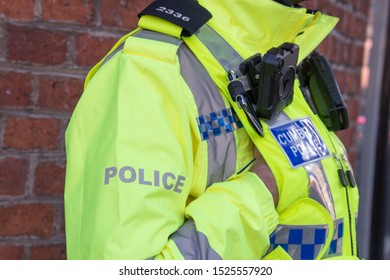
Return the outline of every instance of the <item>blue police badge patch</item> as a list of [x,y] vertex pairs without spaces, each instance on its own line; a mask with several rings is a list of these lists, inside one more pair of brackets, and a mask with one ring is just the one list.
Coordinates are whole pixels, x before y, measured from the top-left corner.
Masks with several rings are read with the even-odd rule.
[[286,155],[293,168],[299,167],[312,162],[317,161],[330,156],[330,153],[324,141],[319,134],[311,120],[307,117],[269,128],[272,134]]

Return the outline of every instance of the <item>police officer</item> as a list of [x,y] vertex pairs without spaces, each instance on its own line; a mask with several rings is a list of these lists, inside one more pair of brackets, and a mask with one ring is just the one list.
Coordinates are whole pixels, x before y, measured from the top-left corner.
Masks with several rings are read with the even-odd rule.
[[[156,0],[139,15],[138,28],[119,40],[109,53],[91,70],[86,79],[85,90],[74,111],[66,132],[67,165],[65,195],[67,255],[71,259],[357,259],[356,227],[358,206],[358,192],[345,150],[334,132],[347,127],[345,106],[335,108],[340,117],[330,123],[327,113],[333,112],[332,103],[318,104],[312,95],[318,88],[327,101],[332,72],[317,79],[318,73],[312,74],[307,67],[316,69],[314,50],[336,25],[337,19],[317,11],[309,11],[297,4],[301,1],[245,0],[236,1],[228,0]],[[322,66],[327,72],[326,61],[320,60]],[[311,76],[319,81],[312,84]]]

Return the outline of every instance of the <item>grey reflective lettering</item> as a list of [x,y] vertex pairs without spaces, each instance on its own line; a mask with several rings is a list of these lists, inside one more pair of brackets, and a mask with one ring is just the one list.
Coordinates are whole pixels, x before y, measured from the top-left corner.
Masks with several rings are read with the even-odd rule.
[[185,177],[179,175],[177,179],[176,186],[175,184],[174,192],[181,193],[182,191],[181,187],[185,186],[184,185]]
[[139,169],[139,183],[144,185],[148,185],[151,186],[152,184],[152,182],[150,181],[145,181],[145,174],[144,169]]
[[162,182],[164,186],[167,190],[171,190],[174,186],[174,184],[169,184],[168,182],[168,178],[172,178],[170,179],[175,180],[175,175],[169,172],[164,174],[163,173]]
[[155,170],[154,173],[154,185],[155,187],[159,187],[160,185],[159,179],[160,177],[160,172],[157,170]]
[[[119,172],[119,177],[122,182],[126,183],[130,183],[135,181],[136,179],[136,172],[133,167],[127,166],[125,166],[121,168]],[[128,171],[130,172],[130,177],[126,178],[125,174],[127,170]]]
[[107,185],[109,184],[110,177],[111,178],[113,177],[116,176],[117,172],[117,168],[115,167],[110,167],[105,169],[105,175],[104,184]]
[[154,170],[150,172],[143,168],[135,168],[131,166],[124,166],[120,168],[114,167],[108,167],[104,169],[104,185],[108,185],[112,183],[110,179],[115,178],[115,184],[120,183],[116,181],[119,179],[120,182],[131,185],[146,186],[153,186],[157,187],[164,186],[164,189],[175,192],[179,194],[182,193],[183,188],[185,184],[186,177],[170,172],[162,172],[158,170]]

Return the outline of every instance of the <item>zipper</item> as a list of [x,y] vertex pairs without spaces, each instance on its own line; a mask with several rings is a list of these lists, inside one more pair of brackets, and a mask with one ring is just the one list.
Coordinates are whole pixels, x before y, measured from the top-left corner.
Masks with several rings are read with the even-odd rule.
[[[333,154],[333,158],[334,158],[338,167],[337,170],[339,179],[341,183],[344,188],[348,187],[349,184],[348,183],[346,174],[341,161],[337,153],[338,152],[334,152]],[[332,141],[333,148],[336,150],[333,144],[333,142]]]
[[349,193],[348,188],[350,187],[354,188],[356,186],[356,182],[349,161],[345,155],[345,151],[341,143],[336,143],[342,148],[343,152],[339,153],[335,146],[334,141],[331,136],[327,130],[328,137],[333,147],[334,152],[333,153],[333,157],[335,160],[338,168],[337,170],[340,181],[345,190],[345,196],[347,207],[347,213],[349,229],[349,233],[351,249],[351,254],[355,256],[354,243],[355,241],[352,234],[352,217],[350,201]]
[[354,188],[355,186],[356,188],[356,181],[352,171],[352,169],[348,160],[344,152],[342,155],[341,153],[341,158],[345,165],[347,170],[345,172],[350,186]]

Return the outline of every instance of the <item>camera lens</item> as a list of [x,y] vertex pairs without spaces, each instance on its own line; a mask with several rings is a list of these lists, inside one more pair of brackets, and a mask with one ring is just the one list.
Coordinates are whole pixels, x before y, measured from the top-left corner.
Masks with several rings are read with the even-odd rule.
[[295,68],[293,67],[289,67],[282,77],[281,77],[279,85],[279,99],[283,101],[284,100],[285,100],[292,94],[295,76]]

